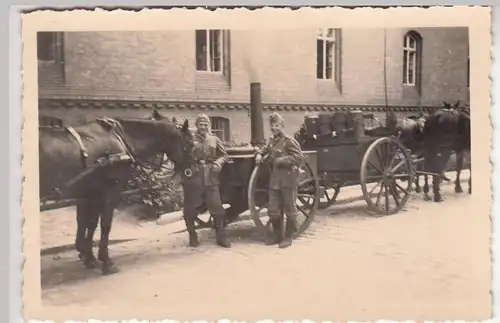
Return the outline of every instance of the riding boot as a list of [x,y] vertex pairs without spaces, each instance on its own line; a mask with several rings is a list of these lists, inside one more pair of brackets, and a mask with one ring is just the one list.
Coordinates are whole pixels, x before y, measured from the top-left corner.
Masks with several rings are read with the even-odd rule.
[[293,236],[296,230],[296,217],[294,216],[288,216],[287,221],[285,229],[285,235],[284,239],[280,242],[279,247],[280,248],[286,248],[291,246],[292,242]]
[[200,245],[198,238],[197,233],[195,229],[193,221],[189,221],[185,219],[186,228],[189,235],[189,246],[192,247],[196,247]]
[[225,248],[230,248],[231,244],[226,234],[224,216],[218,215],[219,216],[215,216],[216,232],[216,241],[217,245],[218,245]]
[[280,243],[282,239],[281,235],[282,227],[282,223],[280,218],[271,220],[272,233],[270,233],[266,241],[266,245],[274,245]]

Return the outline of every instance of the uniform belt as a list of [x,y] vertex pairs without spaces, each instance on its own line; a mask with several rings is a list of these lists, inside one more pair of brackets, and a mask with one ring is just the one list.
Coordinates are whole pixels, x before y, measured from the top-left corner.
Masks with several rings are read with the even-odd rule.
[[205,166],[211,163],[212,161],[199,160],[194,164],[191,165],[185,169],[184,173],[187,177],[191,177],[195,171],[199,171],[201,169]]

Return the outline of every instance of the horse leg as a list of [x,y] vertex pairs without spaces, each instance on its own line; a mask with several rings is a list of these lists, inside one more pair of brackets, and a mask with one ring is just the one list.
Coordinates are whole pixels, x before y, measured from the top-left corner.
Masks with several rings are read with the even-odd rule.
[[90,200],[89,202],[90,206],[87,221],[87,230],[85,240],[86,250],[85,254],[86,254],[84,262],[87,268],[94,268],[97,264],[97,260],[93,253],[93,248],[94,234],[96,230],[99,220],[100,210],[95,204],[94,206]]
[[103,206],[101,209],[101,219],[100,223],[101,233],[100,241],[99,245],[98,258],[102,263],[102,271],[103,275],[107,275],[119,272],[117,268],[109,256],[109,236],[111,231],[114,212],[114,210],[118,203],[118,200],[114,198],[114,196],[105,195],[105,201]]
[[434,202],[442,202],[443,200],[442,196],[441,195],[440,190],[441,176],[439,175],[433,175],[433,182],[432,184],[433,186]]
[[97,224],[99,214],[92,203],[90,199],[83,199],[77,205],[77,235],[75,245],[78,252],[79,250],[79,257],[84,263],[86,268],[91,269],[95,268],[97,261],[93,254],[93,237]]
[[463,151],[461,151],[456,154],[456,173],[455,188],[455,192],[458,193],[462,193],[463,191],[462,187],[461,186],[460,179],[461,171],[463,167],[463,162],[464,156]]
[[86,218],[85,213],[85,207],[82,201],[80,199],[76,206],[76,211],[77,229],[75,241],[75,248],[79,253],[79,257],[82,261],[84,257],[83,253],[85,249],[85,239],[87,228]]
[[421,175],[417,174],[415,176],[415,192],[417,193],[421,193],[421,188],[419,182],[420,176]]
[[424,176],[424,185],[423,189],[424,193],[424,200],[430,201],[431,199],[431,198],[429,194],[430,189],[428,181],[428,176],[426,173]]

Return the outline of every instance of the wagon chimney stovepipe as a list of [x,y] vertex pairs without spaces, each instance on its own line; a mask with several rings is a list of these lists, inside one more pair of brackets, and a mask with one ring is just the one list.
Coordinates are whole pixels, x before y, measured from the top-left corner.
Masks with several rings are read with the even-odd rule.
[[261,84],[257,82],[252,82],[254,83],[250,83],[250,108],[251,130],[251,142],[252,146],[257,146],[264,145],[265,141],[263,123],[263,110],[261,94]]

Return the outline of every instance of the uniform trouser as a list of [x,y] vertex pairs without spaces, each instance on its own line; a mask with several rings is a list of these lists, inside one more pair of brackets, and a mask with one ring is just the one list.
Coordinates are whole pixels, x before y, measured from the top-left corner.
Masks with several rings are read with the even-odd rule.
[[199,210],[203,203],[205,203],[209,212],[214,218],[218,229],[222,227],[225,213],[225,210],[222,205],[219,189],[217,185],[208,186],[196,185],[184,185],[184,210],[183,210],[186,227],[189,233],[194,233],[194,221],[198,214]]
[[288,236],[290,236],[296,228],[297,222],[297,210],[295,202],[296,202],[297,190],[294,188],[286,188],[282,189],[270,189],[269,191],[268,214],[276,234],[279,227],[281,229],[281,216],[283,212],[287,218],[287,229],[285,233]]

